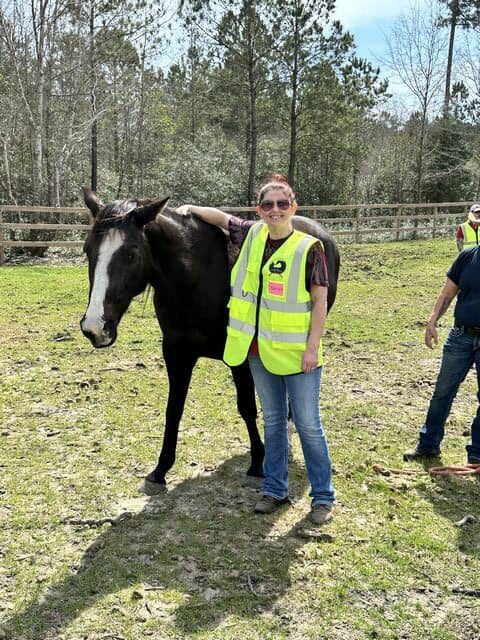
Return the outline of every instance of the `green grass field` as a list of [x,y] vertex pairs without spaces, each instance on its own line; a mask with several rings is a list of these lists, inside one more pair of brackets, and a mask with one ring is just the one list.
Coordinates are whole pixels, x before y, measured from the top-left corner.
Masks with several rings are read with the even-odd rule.
[[[480,484],[472,478],[431,480],[424,466],[402,463],[402,450],[415,442],[436,377],[442,348],[431,352],[423,345],[423,326],[456,252],[453,241],[440,240],[343,247],[343,264],[338,299],[328,321],[321,405],[333,461],[338,502],[334,521],[316,538],[307,525],[309,501],[302,455],[296,435],[290,474],[294,505],[265,518],[251,513],[258,492],[241,486],[248,461],[247,433],[237,413],[229,370],[220,363],[204,360],[196,368],[181,427],[177,460],[168,478],[168,493],[155,498],[142,497],[137,490],[141,478],[154,467],[161,443],[168,382],[160,351],[160,337],[150,300],[136,299],[121,324],[118,342],[110,349],[95,351],[79,332],[78,323],[87,302],[86,266],[5,266],[0,269],[0,347],[2,420],[0,427],[0,640],[137,640],[146,639],[297,640],[443,640],[480,638]],[[460,391],[447,426],[443,463],[463,464],[470,422],[477,405],[475,377],[472,371]],[[417,469],[415,475],[378,476],[371,468],[376,463],[389,467]],[[451,320],[450,312],[442,319],[440,332],[443,340]],[[476,520],[461,527],[455,524],[470,513]],[[125,517],[102,525],[101,518]]]

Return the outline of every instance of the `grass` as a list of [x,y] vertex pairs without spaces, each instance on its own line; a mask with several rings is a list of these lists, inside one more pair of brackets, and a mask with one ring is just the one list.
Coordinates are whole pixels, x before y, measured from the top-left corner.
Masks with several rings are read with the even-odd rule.
[[[326,529],[332,539],[308,537],[308,494],[303,459],[296,437],[290,475],[295,506],[264,518],[251,513],[257,493],[240,485],[248,460],[246,430],[237,414],[229,371],[218,362],[201,361],[195,371],[182,422],[177,460],[169,478],[169,492],[148,500],[136,492],[141,477],[152,469],[160,448],[168,381],[159,348],[159,334],[150,301],[136,300],[122,323],[116,346],[95,352],[77,329],[87,298],[86,268],[82,266],[13,266],[0,269],[1,452],[0,469],[0,637],[18,640],[195,639],[250,640],[479,639],[480,517],[478,481],[470,479],[431,480],[421,464],[416,475],[376,476],[372,464],[404,468],[401,451],[413,443],[424,416],[440,360],[440,346],[432,353],[423,346],[423,325],[456,252],[453,241],[440,240],[344,247],[339,297],[329,319],[321,404],[334,464],[338,500],[335,519]],[[463,463],[468,428],[476,406],[474,374],[470,375],[461,389],[447,426],[443,462]],[[128,513],[116,524],[94,524],[94,520]],[[469,513],[478,518],[461,528],[454,524]],[[440,324],[443,339],[451,320],[450,313]]]

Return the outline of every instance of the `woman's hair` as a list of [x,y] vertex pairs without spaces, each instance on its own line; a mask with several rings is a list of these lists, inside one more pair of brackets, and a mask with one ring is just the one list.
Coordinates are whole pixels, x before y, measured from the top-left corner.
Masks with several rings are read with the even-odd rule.
[[279,189],[283,190],[288,197],[288,198],[293,204],[295,201],[295,195],[292,188],[285,177],[279,174],[275,174],[266,182],[261,186],[257,194],[257,203],[260,204],[263,200],[267,192],[275,189]]

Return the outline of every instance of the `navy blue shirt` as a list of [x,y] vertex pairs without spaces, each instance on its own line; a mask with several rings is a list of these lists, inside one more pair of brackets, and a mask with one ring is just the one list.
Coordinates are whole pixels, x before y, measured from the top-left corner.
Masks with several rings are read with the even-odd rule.
[[459,288],[454,314],[456,323],[460,325],[480,327],[480,245],[467,249],[461,252],[451,266],[447,273],[447,277],[455,283]]

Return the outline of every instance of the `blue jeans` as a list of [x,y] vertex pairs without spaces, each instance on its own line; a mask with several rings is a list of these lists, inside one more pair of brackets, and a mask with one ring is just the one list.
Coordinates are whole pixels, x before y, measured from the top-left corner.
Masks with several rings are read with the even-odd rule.
[[[431,399],[425,423],[420,431],[419,443],[421,448],[430,451],[438,450],[444,435],[444,426],[459,387],[464,380],[471,366],[475,363],[478,387],[480,392],[480,337],[473,337],[464,332],[462,328],[452,327],[443,348],[443,356],[440,371],[436,383],[434,393]],[[480,457],[480,404],[479,404],[471,428],[472,444],[466,447],[469,456]],[[480,403],[480,394],[477,390],[477,399]]]
[[248,360],[262,408],[264,421],[265,449],[264,472],[264,494],[280,499],[288,497],[288,432],[287,428],[288,400],[290,400],[292,415],[301,443],[311,489],[312,504],[322,504],[331,505],[335,497],[332,481],[332,471],[328,447],[321,421],[319,407],[319,397],[322,368],[318,368],[312,372],[283,376],[273,374],[266,370],[258,356],[249,356]]

